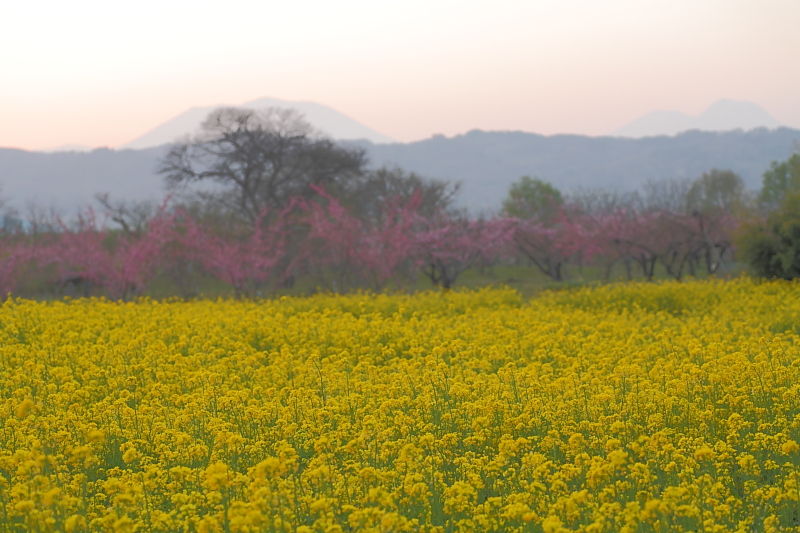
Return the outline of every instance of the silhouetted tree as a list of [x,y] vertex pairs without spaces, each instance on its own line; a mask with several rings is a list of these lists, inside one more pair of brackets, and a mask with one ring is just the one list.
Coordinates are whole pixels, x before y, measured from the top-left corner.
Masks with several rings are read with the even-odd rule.
[[276,212],[287,207],[294,198],[309,197],[313,195],[312,185],[321,185],[334,194],[363,173],[367,162],[363,149],[344,147],[320,135],[294,110],[271,108],[263,110],[254,110],[235,108],[221,108],[212,112],[202,125],[200,134],[193,139],[174,145],[163,159],[159,169],[172,189],[195,182],[213,182],[219,187],[198,193],[205,199],[221,203],[253,222],[268,208]]

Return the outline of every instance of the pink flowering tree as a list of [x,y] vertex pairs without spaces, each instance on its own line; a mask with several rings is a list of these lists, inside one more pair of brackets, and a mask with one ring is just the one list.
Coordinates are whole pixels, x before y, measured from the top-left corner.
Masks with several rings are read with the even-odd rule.
[[363,226],[360,220],[353,216],[335,199],[319,188],[318,193],[320,198],[315,201],[308,201],[303,204],[302,224],[308,228],[301,254],[301,258],[319,284],[329,290],[340,292],[357,285],[358,271],[361,267],[359,255],[363,232]]
[[663,209],[644,212],[637,212],[633,210],[621,210],[593,217],[593,223],[598,229],[599,257],[606,262],[606,278],[616,262],[622,262],[625,266],[628,279],[632,278],[632,264],[637,264],[646,279],[653,280],[657,263],[662,264],[668,274],[678,280],[687,275],[696,275],[698,266],[705,262],[708,273],[714,273],[720,267],[722,255],[731,250],[731,233],[736,226],[736,219],[730,215],[720,214],[714,216],[682,213]]
[[736,218],[729,213],[721,211],[711,212],[677,213],[664,211],[660,214],[661,220],[659,226],[653,230],[655,239],[659,242],[661,249],[660,257],[669,274],[678,280],[687,274],[696,276],[698,266],[704,265],[708,274],[714,274],[720,268],[724,256],[732,247],[732,234],[738,225]]
[[420,197],[416,195],[404,204],[395,199],[385,203],[379,219],[371,224],[365,224],[357,254],[363,275],[374,289],[381,290],[389,280],[398,276],[400,269],[412,262],[415,249],[415,237],[414,232],[419,223],[420,217],[418,210],[421,204]]
[[105,225],[105,221],[98,221],[96,213],[91,208],[80,214],[75,227],[68,227],[63,221],[59,221],[60,230],[51,235],[49,243],[38,246],[36,252],[37,262],[41,267],[54,269],[53,284],[59,289],[71,283],[84,286],[103,286],[110,267],[110,237]]
[[198,222],[183,210],[179,211],[176,227],[178,234],[170,254],[173,261],[179,259],[196,262],[207,273],[232,287],[237,298],[244,297],[262,296],[269,285],[283,278],[286,272],[284,261],[286,256],[290,217],[295,204],[291,204],[288,208],[276,214],[266,210],[261,212],[252,224],[240,223],[221,228]]
[[596,247],[596,258],[605,264],[605,278],[609,280],[613,267],[619,262],[623,263],[628,280],[633,278],[633,264],[638,265],[647,279],[652,279],[656,263],[659,257],[657,251],[657,244],[653,238],[653,231],[657,222],[652,215],[643,215],[632,209],[617,209],[612,212],[598,214],[592,217],[592,224],[595,229],[594,240]]
[[24,276],[25,272],[31,265],[34,259],[34,248],[23,236],[15,234],[8,233],[0,235],[0,295],[4,298],[17,289],[21,280]]
[[173,258],[186,258],[198,262],[207,273],[232,286],[237,297],[259,295],[270,282],[280,277],[281,263],[286,251],[288,218],[291,207],[273,218],[267,210],[259,214],[252,226],[246,225],[229,228],[225,235],[221,235],[211,228],[196,221],[184,212],[180,212],[177,233],[172,253]]
[[500,218],[471,220],[465,217],[454,217],[442,211],[423,221],[421,230],[415,234],[417,263],[423,274],[429,278],[433,284],[448,289],[452,287],[459,275],[480,261],[494,261],[501,252],[506,250],[513,237],[515,226],[510,219]]
[[554,281],[560,281],[564,279],[565,264],[568,258],[564,252],[563,247],[564,242],[560,234],[560,227],[548,225],[535,220],[517,220],[514,232],[514,241],[519,251],[542,272],[548,276]]
[[55,285],[62,287],[68,283],[89,284],[102,287],[108,296],[114,299],[128,299],[142,294],[152,279],[158,274],[163,263],[163,248],[173,237],[172,224],[173,218],[162,211],[148,222],[146,230],[141,233],[126,233],[108,230],[104,221],[99,221],[94,211],[90,209],[81,214],[74,228],[61,223],[61,230],[49,244],[37,247],[35,257],[40,266],[49,266],[55,270]]
[[567,265],[571,262],[578,261],[582,263],[590,260],[602,251],[601,236],[595,221],[576,210],[572,210],[567,206],[558,206],[550,217],[544,218],[515,219],[513,241],[518,251],[540,270],[554,281],[562,281],[566,276]]
[[623,242],[623,236],[629,228],[630,222],[630,211],[618,209],[613,212],[593,214],[590,218],[594,231],[593,239],[596,247],[596,253],[593,259],[605,267],[605,279],[610,280],[615,265],[621,261],[624,265],[628,279],[632,279],[632,261]]
[[321,285],[337,292],[365,284],[378,291],[384,288],[387,282],[396,276],[401,266],[409,261],[414,251],[415,242],[413,232],[419,220],[418,210],[420,203],[418,196],[414,195],[408,202],[402,203],[395,199],[385,203],[381,212],[375,220],[364,221],[354,216],[335,198],[326,193],[323,189],[317,187],[318,201],[305,202],[302,220],[308,229],[303,252],[303,258]]

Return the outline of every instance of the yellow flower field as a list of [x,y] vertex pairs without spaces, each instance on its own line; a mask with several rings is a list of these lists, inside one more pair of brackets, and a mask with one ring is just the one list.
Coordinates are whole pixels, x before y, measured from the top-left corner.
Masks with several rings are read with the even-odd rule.
[[365,294],[258,301],[116,302],[89,300],[42,303],[9,299],[0,310],[0,531],[548,531],[800,531],[800,284],[760,283],[745,278],[732,281],[614,285],[549,293],[525,301],[512,289],[383,296]]

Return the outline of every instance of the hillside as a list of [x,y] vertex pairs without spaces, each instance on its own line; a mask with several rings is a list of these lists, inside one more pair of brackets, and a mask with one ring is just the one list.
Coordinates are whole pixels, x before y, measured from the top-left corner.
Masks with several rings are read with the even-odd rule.
[[[761,176],[771,161],[786,159],[800,142],[800,130],[781,128],[720,133],[692,131],[672,137],[663,136],[638,139],[568,135],[544,136],[530,133],[474,131],[450,138],[439,136],[413,143],[375,144],[365,141],[350,142],[366,149],[374,166],[397,165],[426,176],[464,182],[460,204],[475,209],[492,209],[498,207],[511,182],[522,175],[539,176],[566,191],[580,187],[634,189],[648,180],[679,177],[695,177],[712,168],[730,169],[742,175],[750,189],[760,187]],[[0,148],[0,194],[20,206],[31,200],[44,205],[54,204],[67,209],[89,202],[96,192],[110,192],[114,197],[131,199],[158,198],[164,194],[161,178],[155,174],[158,161],[167,148],[163,146],[144,150],[116,150],[100,149],[85,153],[43,153]]]
[[31,152],[14,149],[0,149],[0,196],[12,202],[17,208],[25,209],[27,203],[32,202],[44,207],[54,206],[69,211],[92,202],[94,195],[99,192],[109,192],[115,197],[135,200],[160,199],[164,193],[161,177],[155,173],[157,162],[166,151],[166,146],[142,150],[122,150],[98,149],[88,152]]
[[474,131],[453,138],[437,137],[418,142],[405,144],[373,145],[363,143],[373,161],[385,164],[396,164],[424,175],[460,181],[464,183],[461,203],[472,208],[489,209],[498,207],[512,181],[523,175],[537,176],[566,191],[582,187],[634,189],[647,181],[665,178],[693,178],[712,168],[730,169],[741,175],[749,188],[760,188],[762,175],[771,161],[786,159],[800,140],[800,130],[781,128],[774,130],[758,129],[747,132],[737,131],[722,133],[691,131],[672,137],[664,136],[635,139],[570,135],[545,136],[520,132],[494,132]]

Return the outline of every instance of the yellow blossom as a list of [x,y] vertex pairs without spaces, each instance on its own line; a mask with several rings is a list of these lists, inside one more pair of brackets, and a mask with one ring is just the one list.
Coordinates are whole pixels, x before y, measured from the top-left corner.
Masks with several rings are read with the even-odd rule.
[[800,449],[800,445],[796,441],[792,440],[786,440],[781,446],[781,451],[787,455],[795,453]]
[[0,409],[4,414],[0,442],[0,491],[4,499],[4,520],[22,530],[80,532],[188,531],[252,533],[263,531],[493,532],[498,531],[704,531],[792,530],[800,493],[797,399],[800,395],[800,292],[795,284],[742,279],[613,284],[543,292],[527,301],[512,289],[386,294],[317,295],[306,298],[115,302],[93,298],[41,303],[11,298],[0,305]]

